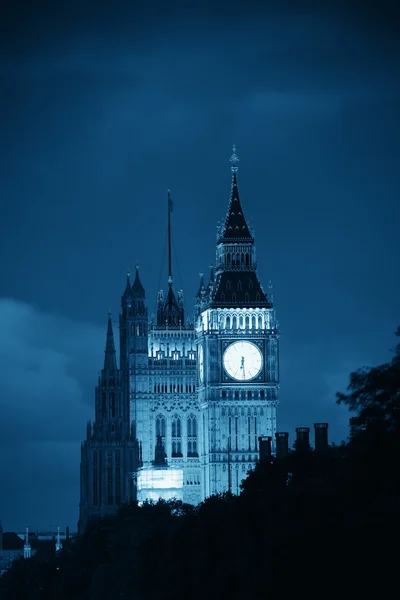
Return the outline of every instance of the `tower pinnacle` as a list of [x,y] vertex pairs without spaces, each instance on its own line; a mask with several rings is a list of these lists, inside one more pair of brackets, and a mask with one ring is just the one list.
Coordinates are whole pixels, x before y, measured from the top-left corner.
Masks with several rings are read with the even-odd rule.
[[114,339],[112,324],[112,316],[109,310],[108,317],[108,321],[106,342],[104,364],[104,371],[109,373],[113,373],[117,371],[116,357],[116,353]]
[[170,191],[168,188],[168,290],[165,297],[165,302],[161,291],[158,296],[157,326],[180,327],[184,324],[184,319],[183,296],[181,292],[178,295],[178,301],[176,298],[173,290],[172,265],[171,238],[171,214],[173,210],[173,203]]
[[139,274],[139,267],[140,266],[136,265],[135,270],[135,279],[133,284],[132,285],[131,289],[132,297],[135,298],[144,298],[145,296],[145,290],[141,282]]
[[236,147],[234,144],[233,149],[233,153],[230,159],[232,175],[231,194],[225,221],[219,231],[219,237],[218,241],[225,241],[229,243],[253,243],[254,241],[253,237],[250,232],[244,215],[239,196],[237,177],[238,165],[239,159],[236,153]]
[[173,203],[171,197],[170,191],[168,188],[168,282],[169,286],[172,286],[172,265],[171,242],[171,221],[170,216],[172,212],[173,208]]
[[238,167],[239,159],[237,155],[236,154],[236,147],[237,146],[233,145],[233,153],[230,158],[231,166],[232,164],[231,169],[232,173],[236,173],[238,171]]

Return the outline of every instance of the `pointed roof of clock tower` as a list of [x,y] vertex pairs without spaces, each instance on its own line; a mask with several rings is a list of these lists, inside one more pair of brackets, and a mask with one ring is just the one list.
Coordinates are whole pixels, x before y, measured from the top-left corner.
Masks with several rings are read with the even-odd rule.
[[240,242],[253,243],[254,239],[250,232],[245,218],[240,200],[237,179],[237,175],[239,158],[236,154],[236,148],[234,144],[233,149],[233,153],[230,159],[232,175],[231,194],[227,212],[224,224],[222,227],[219,242],[233,243]]
[[250,231],[245,218],[239,196],[237,181],[237,175],[239,159],[236,154],[236,149],[233,145],[233,153],[230,159],[232,175],[232,181],[231,194],[226,218],[218,240],[218,252],[216,278],[212,285],[210,302],[212,306],[227,307],[231,306],[244,307],[272,307],[272,303],[263,290],[257,275],[254,248],[254,238]]

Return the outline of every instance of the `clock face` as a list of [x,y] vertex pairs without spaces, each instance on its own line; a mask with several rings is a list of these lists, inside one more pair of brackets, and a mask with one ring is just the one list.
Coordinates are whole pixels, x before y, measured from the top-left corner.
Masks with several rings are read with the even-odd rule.
[[253,343],[246,341],[237,341],[228,346],[223,355],[223,365],[227,374],[234,379],[238,381],[248,381],[255,378],[260,373],[263,363],[263,358],[260,349]]
[[198,351],[199,371],[199,379],[201,383],[203,382],[204,378],[204,360],[203,347],[204,346],[200,345]]

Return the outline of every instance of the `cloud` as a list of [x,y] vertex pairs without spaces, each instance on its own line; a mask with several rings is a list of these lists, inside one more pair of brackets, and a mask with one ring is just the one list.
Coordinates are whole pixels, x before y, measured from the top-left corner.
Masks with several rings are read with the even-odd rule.
[[47,522],[48,514],[53,513],[54,518],[67,519],[75,529],[79,496],[79,450],[86,431],[86,422],[94,416],[94,388],[98,371],[101,367],[106,329],[91,324],[75,322],[59,316],[46,314],[25,303],[3,298],[0,302],[0,390],[0,480],[6,483],[7,494],[0,494],[0,514],[6,529],[22,527],[24,522],[32,528]]

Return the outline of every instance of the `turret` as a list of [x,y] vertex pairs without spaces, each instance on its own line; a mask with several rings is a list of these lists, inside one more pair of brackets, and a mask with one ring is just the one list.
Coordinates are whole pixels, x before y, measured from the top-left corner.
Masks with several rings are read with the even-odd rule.
[[121,305],[123,308],[129,303],[131,295],[131,294],[130,271],[128,270],[126,274],[126,284],[125,289],[121,298]]
[[116,374],[117,370],[116,353],[114,339],[112,323],[112,317],[111,312],[109,312],[108,319],[107,334],[106,338],[105,355],[103,373],[103,377],[112,376]]
[[214,287],[215,281],[214,266],[212,265],[210,265],[210,272],[209,281],[207,287],[207,294],[210,296],[212,294]]

